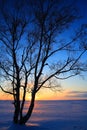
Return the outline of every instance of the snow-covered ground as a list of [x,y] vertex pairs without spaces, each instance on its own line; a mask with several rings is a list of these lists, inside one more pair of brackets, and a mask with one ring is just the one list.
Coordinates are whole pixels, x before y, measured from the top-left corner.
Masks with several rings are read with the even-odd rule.
[[[14,109],[13,108],[11,101],[0,101],[0,130],[87,130],[87,100],[82,101],[78,100],[80,101],[36,101],[35,108],[30,120],[28,122],[26,125],[27,126],[21,126],[12,124],[12,118]],[[25,107],[24,111],[26,114],[27,106],[28,108],[28,103],[27,101]]]

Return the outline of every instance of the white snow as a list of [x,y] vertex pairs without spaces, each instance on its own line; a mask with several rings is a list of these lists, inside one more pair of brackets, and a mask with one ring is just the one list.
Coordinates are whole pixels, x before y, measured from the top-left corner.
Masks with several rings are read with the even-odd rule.
[[[30,119],[26,125],[25,127],[24,125],[22,126],[13,124],[12,121],[13,113],[14,109],[11,103],[13,101],[0,101],[0,130],[87,130],[87,102],[86,100],[80,101],[80,100],[78,101],[36,101],[35,108],[33,113]],[[25,106],[25,108],[24,112],[26,113],[28,105],[28,101]]]

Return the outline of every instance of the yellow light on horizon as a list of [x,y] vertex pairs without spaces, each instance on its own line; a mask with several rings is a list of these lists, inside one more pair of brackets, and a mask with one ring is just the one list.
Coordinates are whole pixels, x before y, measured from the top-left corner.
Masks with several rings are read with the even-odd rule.
[[[62,92],[52,92],[51,90],[47,90],[45,89],[43,90],[42,90],[38,93],[36,95],[35,100],[75,100],[82,99],[84,98],[77,97],[77,95],[76,94],[72,95],[70,92],[72,91],[69,89]],[[0,100],[13,100],[13,97],[12,96],[1,91],[0,92]],[[32,94],[28,93],[26,95],[26,100],[31,100],[31,95]]]

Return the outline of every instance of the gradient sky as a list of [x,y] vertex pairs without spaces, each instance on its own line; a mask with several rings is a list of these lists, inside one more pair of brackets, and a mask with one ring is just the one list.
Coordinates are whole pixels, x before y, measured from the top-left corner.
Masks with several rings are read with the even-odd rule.
[[[36,99],[39,100],[64,100],[79,99],[87,99],[87,76],[86,72],[82,74],[84,76],[79,76],[73,77],[69,79],[59,81],[59,83],[60,83],[62,87],[62,91],[60,92],[54,92],[48,89],[39,90],[41,91],[37,94]],[[78,26],[78,22],[79,24],[83,23],[87,23],[87,0],[77,0],[77,4],[79,9],[80,9],[80,14],[84,17],[81,19],[78,20],[80,21],[77,21],[73,27],[75,27],[75,29],[77,29],[79,25]],[[9,94],[4,94],[0,89],[0,100],[5,99],[11,99],[13,98],[8,95]],[[27,95],[27,99],[30,99],[30,96]],[[67,36],[68,38],[69,34],[66,34],[65,37]],[[56,60],[55,58],[52,60]],[[86,57],[85,58],[87,61]]]

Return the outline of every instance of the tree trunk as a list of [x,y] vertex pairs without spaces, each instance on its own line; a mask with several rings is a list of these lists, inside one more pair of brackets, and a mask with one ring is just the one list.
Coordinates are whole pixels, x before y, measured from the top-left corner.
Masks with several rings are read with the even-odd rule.
[[31,101],[30,106],[27,113],[24,117],[23,116],[21,120],[20,118],[20,124],[25,124],[31,116],[34,106],[35,98],[35,92],[32,93],[32,97]]
[[20,106],[20,101],[16,101],[15,104],[15,110],[13,120],[14,123],[18,124],[19,120],[18,118],[19,118]]
[[17,124],[19,121],[20,107],[20,81],[18,76],[17,81],[17,85],[15,90],[16,92],[15,96],[16,98],[14,103],[16,104],[14,104],[15,106],[14,119],[13,121],[15,121],[13,122]]

